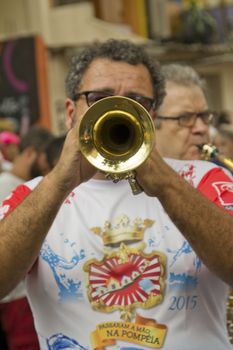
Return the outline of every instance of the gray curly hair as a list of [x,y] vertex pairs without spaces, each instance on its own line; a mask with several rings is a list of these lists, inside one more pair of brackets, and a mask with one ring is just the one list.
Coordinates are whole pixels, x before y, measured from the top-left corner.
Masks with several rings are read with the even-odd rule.
[[165,81],[170,81],[176,83],[180,85],[187,86],[193,85],[198,86],[206,95],[207,91],[207,86],[206,82],[198,73],[195,69],[188,65],[181,64],[177,63],[169,63],[171,64],[166,64],[161,66],[161,71],[165,79]]
[[150,74],[154,90],[155,108],[157,108],[162,102],[165,92],[165,86],[164,81],[159,64],[147,53],[143,47],[126,40],[120,40],[110,39],[105,42],[95,42],[83,49],[83,51],[72,58],[70,69],[66,78],[65,85],[67,97],[74,100],[80,86],[80,83],[85,72],[93,60],[97,58],[105,58],[116,61],[122,61],[133,65],[142,64],[147,68]]

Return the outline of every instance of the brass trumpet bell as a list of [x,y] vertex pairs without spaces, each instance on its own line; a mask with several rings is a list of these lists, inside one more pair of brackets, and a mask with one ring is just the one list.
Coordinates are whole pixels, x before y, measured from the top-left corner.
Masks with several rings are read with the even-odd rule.
[[145,108],[137,102],[129,98],[120,96],[111,96],[102,99],[93,104],[86,112],[81,121],[79,128],[79,139],[81,152],[92,165],[104,172],[115,182],[123,178],[132,178],[132,171],[144,162],[152,151],[155,139],[155,132],[153,120]]

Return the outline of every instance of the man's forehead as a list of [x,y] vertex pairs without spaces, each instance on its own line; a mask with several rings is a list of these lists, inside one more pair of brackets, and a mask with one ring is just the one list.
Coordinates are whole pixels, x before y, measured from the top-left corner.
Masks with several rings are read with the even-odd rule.
[[187,85],[189,86],[172,83],[170,83],[166,85],[166,94],[164,100],[164,104],[170,105],[170,101],[173,100],[178,101],[180,102],[173,105],[174,109],[176,105],[178,107],[183,107],[187,106],[188,107],[197,103],[202,105],[205,106],[207,105],[207,101],[205,96],[201,88],[196,85]]
[[80,90],[96,90],[104,88],[109,89],[115,90],[116,86],[119,88],[121,84],[130,87],[131,83],[133,86],[138,85],[143,88],[152,85],[150,74],[146,66],[142,65],[144,64],[133,65],[123,61],[119,61],[111,60],[103,58],[99,58],[92,61],[88,68],[85,72],[82,78],[80,85]]

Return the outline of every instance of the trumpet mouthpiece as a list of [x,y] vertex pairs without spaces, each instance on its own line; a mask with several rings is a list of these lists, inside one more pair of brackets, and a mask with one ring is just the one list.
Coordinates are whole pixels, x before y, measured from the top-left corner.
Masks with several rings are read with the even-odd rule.
[[201,152],[203,149],[204,144],[199,145],[201,144],[197,144],[196,146]]

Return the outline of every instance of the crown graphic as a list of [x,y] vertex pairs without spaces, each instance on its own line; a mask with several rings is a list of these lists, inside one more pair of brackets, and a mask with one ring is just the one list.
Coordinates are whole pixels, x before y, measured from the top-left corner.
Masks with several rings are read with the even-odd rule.
[[115,244],[120,242],[129,241],[138,241],[142,240],[145,230],[153,225],[154,221],[147,219],[143,220],[139,218],[134,219],[131,223],[130,219],[126,215],[122,215],[117,218],[112,225],[109,221],[105,221],[104,228],[98,227],[94,227],[90,230],[102,238],[104,245],[108,245]]

